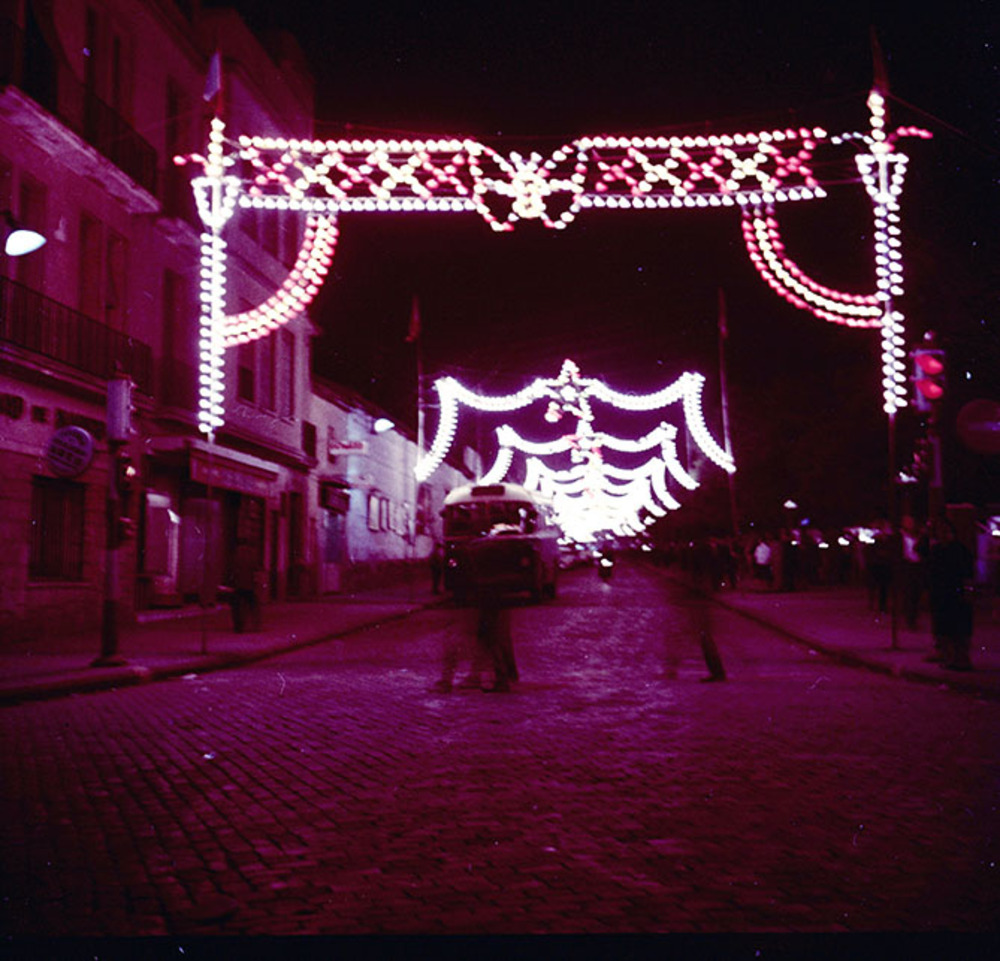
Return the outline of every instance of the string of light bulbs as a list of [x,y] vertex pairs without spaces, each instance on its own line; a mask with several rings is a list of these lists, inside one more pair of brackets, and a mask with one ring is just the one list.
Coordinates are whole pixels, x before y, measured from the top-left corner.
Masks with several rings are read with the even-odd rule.
[[[206,230],[202,238],[200,428],[210,434],[223,424],[225,391],[223,355],[225,348],[265,336],[308,308],[328,272],[337,239],[336,216],[343,212],[474,212],[496,231],[510,231],[521,220],[535,220],[552,229],[565,229],[584,209],[659,209],[734,207],[741,209],[744,241],[752,261],[766,282],[790,303],[825,320],[860,328],[881,327],[884,408],[891,413],[905,404],[904,318],[893,302],[903,292],[898,203],[907,159],[895,146],[903,137],[930,137],[927,131],[911,126],[888,131],[885,98],[875,89],[868,98],[869,130],[832,135],[820,127],[778,128],[732,134],[653,136],[586,136],[571,141],[548,155],[501,152],[474,139],[458,137],[306,139],[243,135],[231,140],[220,117],[213,118],[206,153],[174,158],[176,163],[200,165],[203,173],[192,180],[197,209]],[[875,211],[876,293],[854,294],[834,290],[810,278],[786,255],[774,211],[776,204],[824,198],[827,192],[814,173],[816,150],[853,141],[868,147],[855,158]],[[220,235],[238,208],[271,211],[296,211],[308,214],[300,252],[284,284],[256,308],[226,315],[226,246]],[[710,456],[717,462],[726,455],[716,448]]]

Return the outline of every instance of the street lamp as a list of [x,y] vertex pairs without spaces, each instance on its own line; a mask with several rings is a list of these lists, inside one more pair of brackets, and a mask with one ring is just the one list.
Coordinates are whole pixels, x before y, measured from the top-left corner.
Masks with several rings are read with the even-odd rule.
[[386,417],[382,416],[375,419],[373,423],[372,430],[374,434],[381,434],[393,429],[395,425],[393,421]]
[[14,257],[22,256],[35,251],[42,247],[47,241],[46,237],[40,233],[22,225],[15,219],[10,210],[5,210],[0,215],[0,231],[3,235],[4,252],[7,256]]

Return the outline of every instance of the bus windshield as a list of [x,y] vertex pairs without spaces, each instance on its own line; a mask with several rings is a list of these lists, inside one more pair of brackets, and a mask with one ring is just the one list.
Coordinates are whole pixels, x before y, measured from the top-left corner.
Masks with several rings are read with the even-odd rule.
[[494,533],[507,533],[530,534],[536,532],[537,522],[537,512],[534,506],[521,502],[506,501],[455,504],[447,507],[444,513],[444,537],[473,537],[484,536]]

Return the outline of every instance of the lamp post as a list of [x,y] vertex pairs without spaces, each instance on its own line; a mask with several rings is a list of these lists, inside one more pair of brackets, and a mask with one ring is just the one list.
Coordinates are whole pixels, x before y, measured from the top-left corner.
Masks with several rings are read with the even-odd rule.
[[104,597],[102,611],[101,653],[92,663],[93,667],[122,666],[126,661],[119,653],[119,617],[120,597],[119,548],[123,539],[121,508],[122,492],[121,488],[122,452],[131,431],[131,382],[127,377],[119,375],[108,382],[106,419],[107,425],[109,465],[106,504],[106,537]]

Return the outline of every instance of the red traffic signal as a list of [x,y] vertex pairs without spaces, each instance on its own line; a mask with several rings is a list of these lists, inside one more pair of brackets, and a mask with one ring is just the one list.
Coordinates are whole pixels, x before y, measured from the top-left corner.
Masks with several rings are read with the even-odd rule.
[[924,411],[930,410],[932,403],[940,400],[944,393],[945,374],[944,351],[937,349],[917,349],[911,353],[914,363],[914,384],[916,391],[915,398],[917,409]]

